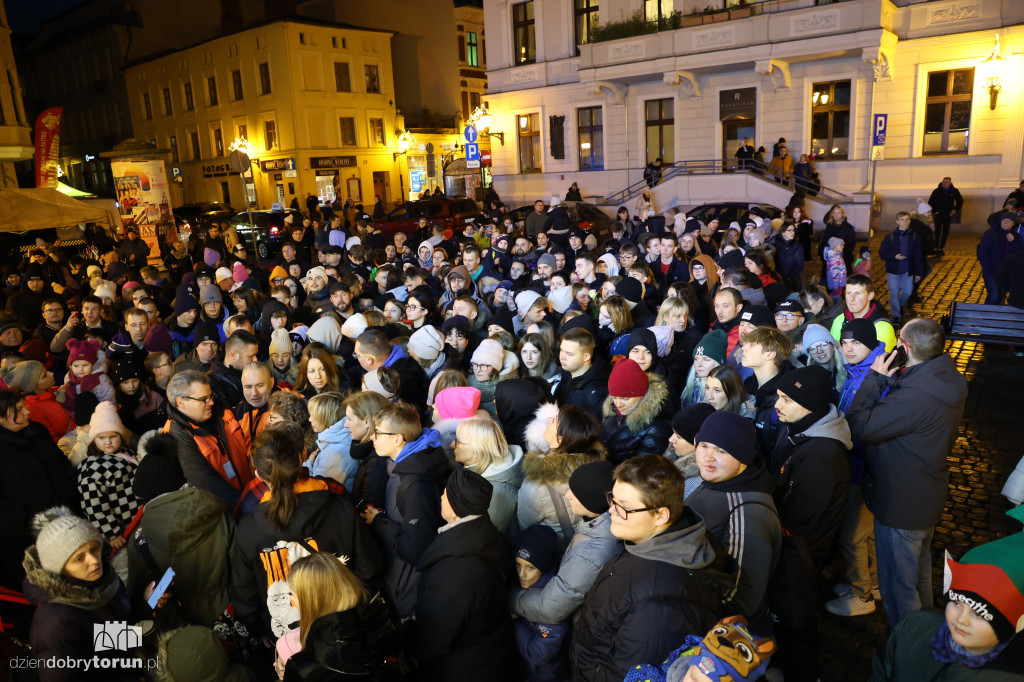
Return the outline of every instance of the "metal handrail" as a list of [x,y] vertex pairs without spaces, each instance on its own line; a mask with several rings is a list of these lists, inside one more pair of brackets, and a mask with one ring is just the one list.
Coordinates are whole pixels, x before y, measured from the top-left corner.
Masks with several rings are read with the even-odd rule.
[[[697,175],[731,173],[748,173],[773,184],[790,189],[795,189],[798,178],[794,173],[773,168],[770,164],[752,159],[738,160],[708,159],[704,160],[681,161],[663,165],[662,175],[659,184],[679,175]],[[605,198],[605,203],[619,205],[639,195],[649,184],[642,179]],[[815,195],[807,194],[808,198],[826,203],[843,203],[852,200],[849,195],[820,184]]]

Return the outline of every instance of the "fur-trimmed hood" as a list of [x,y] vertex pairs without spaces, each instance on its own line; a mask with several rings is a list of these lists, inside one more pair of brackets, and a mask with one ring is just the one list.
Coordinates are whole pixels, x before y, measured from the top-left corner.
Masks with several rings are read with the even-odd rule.
[[546,453],[550,451],[550,447],[544,438],[544,434],[549,419],[557,417],[559,412],[559,407],[555,402],[543,403],[537,408],[534,418],[526,427],[524,431],[526,449],[528,453]]
[[[59,574],[53,573],[43,568],[40,562],[36,547],[33,545],[26,549],[22,564],[26,573],[26,585],[25,594],[27,599],[34,604],[38,605],[46,603],[63,604],[89,610],[104,608],[116,594],[120,585],[120,579],[115,576],[98,587],[93,588],[74,584]],[[113,572],[113,568],[104,559],[104,576]]]
[[[667,383],[656,373],[648,372],[649,385],[646,393],[638,403],[633,411],[625,417],[626,427],[632,432],[639,432],[649,427],[662,412],[665,404],[669,397]],[[604,418],[612,417],[620,418],[614,407],[613,398],[610,396],[605,399],[602,412]]]
[[536,452],[528,452],[523,458],[522,468],[525,480],[540,485],[550,485],[554,486],[567,484],[570,476],[576,469],[585,464],[606,459],[606,454],[602,446],[600,451],[595,451],[587,453],[573,453],[555,454]]

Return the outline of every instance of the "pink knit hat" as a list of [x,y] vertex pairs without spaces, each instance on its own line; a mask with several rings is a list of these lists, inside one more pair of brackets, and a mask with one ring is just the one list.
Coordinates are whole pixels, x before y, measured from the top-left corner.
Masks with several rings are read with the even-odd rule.
[[233,266],[232,271],[232,278],[234,282],[239,283],[245,281],[248,277],[245,267],[241,262],[236,261]]
[[85,340],[69,339],[66,343],[66,347],[69,351],[68,366],[79,360],[84,360],[95,365],[98,357],[98,353],[100,346],[99,342],[92,340]]
[[479,407],[481,399],[481,393],[479,389],[472,387],[450,387],[441,391],[435,396],[434,405],[441,419],[464,419],[474,417]]

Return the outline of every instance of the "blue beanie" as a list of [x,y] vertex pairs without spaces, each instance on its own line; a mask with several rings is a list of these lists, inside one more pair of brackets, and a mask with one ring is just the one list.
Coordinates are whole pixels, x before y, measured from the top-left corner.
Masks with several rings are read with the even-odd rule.
[[518,534],[516,546],[516,556],[523,559],[533,565],[543,574],[547,574],[557,566],[560,558],[560,553],[558,547],[558,537],[555,531],[549,526],[537,524],[529,527]]
[[738,414],[727,411],[717,411],[704,421],[696,436],[695,444],[703,442],[711,443],[720,448],[737,460],[746,465],[751,465],[757,456],[756,447],[756,430],[751,420]]

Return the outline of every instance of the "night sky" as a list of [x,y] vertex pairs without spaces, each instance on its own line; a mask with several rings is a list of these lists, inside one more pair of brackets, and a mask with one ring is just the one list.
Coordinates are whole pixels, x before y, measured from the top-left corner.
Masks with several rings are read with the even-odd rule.
[[39,32],[42,21],[81,4],[89,0],[3,0],[10,25],[14,34],[32,36]]

